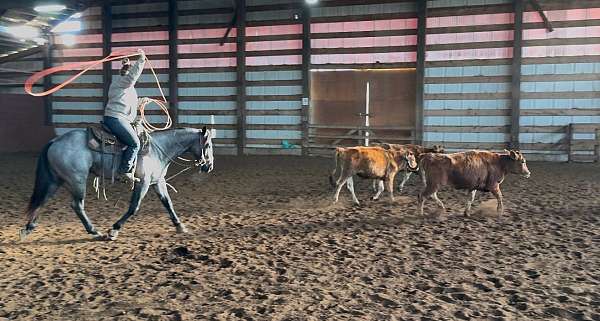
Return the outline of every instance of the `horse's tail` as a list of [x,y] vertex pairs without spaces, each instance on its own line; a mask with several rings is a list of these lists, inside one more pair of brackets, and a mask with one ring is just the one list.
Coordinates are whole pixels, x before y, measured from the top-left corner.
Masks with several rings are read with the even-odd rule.
[[27,211],[27,218],[31,223],[37,215],[36,210],[46,202],[52,193],[52,186],[57,184],[57,178],[51,171],[48,159],[48,150],[52,143],[50,141],[43,149],[38,159],[36,171],[36,176],[34,188],[32,195],[31,195]]
[[336,148],[334,156],[334,168],[332,172],[329,176],[329,181],[331,186],[334,187],[336,186],[336,182],[335,182],[334,178],[338,169],[338,158],[340,158],[342,149],[340,148]]

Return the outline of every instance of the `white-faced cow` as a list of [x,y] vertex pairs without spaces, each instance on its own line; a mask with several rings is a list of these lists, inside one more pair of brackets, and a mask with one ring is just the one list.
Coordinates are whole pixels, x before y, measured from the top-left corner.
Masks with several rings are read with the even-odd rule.
[[442,186],[450,185],[457,189],[469,190],[469,196],[464,214],[468,216],[477,191],[491,192],[498,201],[497,210],[498,216],[503,213],[502,195],[500,185],[508,173],[518,174],[526,178],[530,178],[530,172],[527,167],[525,157],[518,151],[512,150],[502,154],[486,151],[472,151],[449,154],[438,154],[428,153],[422,155],[419,165],[419,171],[425,187],[419,196],[419,211],[422,216],[425,198],[432,197],[445,212],[444,203],[437,197],[437,192]]
[[[417,163],[413,153],[408,151],[401,151],[387,150],[380,147],[353,147],[345,148],[337,147],[335,154],[335,167],[330,177],[330,183],[336,187],[334,202],[338,201],[340,191],[344,184],[347,184],[347,188],[351,192],[353,200],[357,205],[359,202],[354,191],[352,176],[357,175],[362,178],[375,179],[379,180],[379,187],[377,192],[373,199],[377,200],[384,189],[384,181],[387,186],[392,201],[394,200],[393,193],[393,184],[394,178],[398,171],[402,169],[417,170],[418,163]],[[337,172],[340,175],[335,179]]]
[[[430,148],[419,145],[413,144],[395,144],[381,143],[374,146],[379,146],[385,149],[391,150],[404,151],[411,151],[415,156],[418,162],[419,162],[421,155],[427,153],[445,153],[444,147],[439,145],[435,145]],[[408,170],[404,170],[404,175],[403,179],[398,188],[401,193],[406,183],[410,178],[413,171]],[[373,190],[376,190],[377,181],[373,181]]]

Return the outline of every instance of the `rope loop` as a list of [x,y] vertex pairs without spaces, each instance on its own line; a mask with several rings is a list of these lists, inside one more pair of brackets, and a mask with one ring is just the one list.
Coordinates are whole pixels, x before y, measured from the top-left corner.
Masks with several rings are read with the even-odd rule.
[[[83,62],[65,64],[40,71],[30,76],[24,83],[24,89],[26,93],[32,96],[40,97],[49,95],[61,89],[71,83],[85,73],[96,66],[108,62],[116,60],[120,60],[124,58],[138,56],[137,50],[126,50],[113,52],[109,55],[102,59],[98,60]],[[142,99],[142,103],[138,106],[143,126],[149,131],[162,130],[166,130],[172,126],[172,119],[169,113],[167,101],[157,75],[149,60],[146,61],[155,79],[156,83],[161,95],[161,99],[157,99],[146,97]],[[34,84],[41,79],[52,74],[59,72],[77,70],[83,68],[83,69],[63,82],[43,92],[35,93],[32,90]],[[165,113],[167,120],[163,127],[157,127],[151,124],[145,117],[145,108],[149,103],[154,103],[158,105],[161,110]]]

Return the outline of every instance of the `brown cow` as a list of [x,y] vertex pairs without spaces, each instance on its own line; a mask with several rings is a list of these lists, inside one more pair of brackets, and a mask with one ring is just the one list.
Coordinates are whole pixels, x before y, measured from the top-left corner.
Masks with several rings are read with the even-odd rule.
[[[352,176],[357,175],[363,178],[380,179],[379,188],[373,199],[377,199],[384,188],[384,182],[386,183],[390,194],[390,198],[394,201],[393,192],[393,184],[394,178],[398,170],[407,168],[411,170],[417,170],[418,165],[412,152],[402,152],[391,150],[386,150],[380,147],[353,147],[345,148],[337,147],[335,155],[335,167],[330,177],[330,181],[336,188],[334,203],[338,201],[340,191],[345,183],[352,195],[353,200],[357,205],[359,202],[354,191]],[[339,175],[334,185],[334,177],[339,170]]]
[[464,214],[468,216],[477,191],[491,192],[498,200],[497,211],[500,216],[503,212],[502,194],[499,186],[509,172],[521,175],[526,178],[530,178],[530,172],[527,167],[525,157],[518,151],[510,150],[506,154],[502,154],[486,151],[472,151],[449,154],[424,154],[421,158],[419,171],[425,187],[419,196],[419,212],[422,216],[425,199],[431,196],[445,211],[444,203],[437,197],[437,192],[442,186],[450,185],[457,189],[467,189],[470,194]]
[[[427,153],[445,153],[444,147],[439,145],[435,145],[430,148],[425,147],[420,145],[410,144],[394,144],[382,143],[380,144],[374,144],[374,146],[379,146],[385,149],[404,151],[408,150],[412,152],[415,156],[418,162],[422,154]],[[404,171],[404,175],[403,179],[398,188],[400,192],[402,192],[405,184],[409,179],[413,171]],[[377,182],[373,180],[373,190],[376,190],[376,186]]]

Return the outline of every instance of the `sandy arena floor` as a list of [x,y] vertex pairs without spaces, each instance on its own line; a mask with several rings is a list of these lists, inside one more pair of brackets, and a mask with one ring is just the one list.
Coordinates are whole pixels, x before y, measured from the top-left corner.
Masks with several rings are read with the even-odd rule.
[[[127,223],[116,242],[91,241],[69,206],[68,196],[63,190],[42,210],[40,226],[25,243],[17,243],[17,231],[24,223],[23,212],[32,189],[35,158],[31,155],[0,155],[0,214],[0,320],[416,320],[600,320],[600,166],[589,164],[530,164],[531,179],[509,176],[503,185],[506,215],[496,220],[495,201],[490,194],[478,195],[472,218],[462,216],[467,193],[444,190],[439,195],[450,210],[445,216],[416,217],[416,195],[421,184],[413,177],[405,193],[390,203],[386,193],[380,201],[370,201],[367,181],[358,181],[358,195],[363,203],[360,207],[352,206],[347,189],[342,191],[340,204],[334,206],[327,178],[333,162],[329,159],[282,157],[218,157],[215,172],[208,176],[188,175],[173,180],[179,194],[172,193],[176,209],[191,233],[178,236],[164,209],[151,191],[138,214]],[[108,202],[96,200],[90,188],[85,208],[95,225],[104,233],[125,210],[129,198],[123,186],[110,186]],[[430,200],[426,210],[433,214],[436,205]]]

